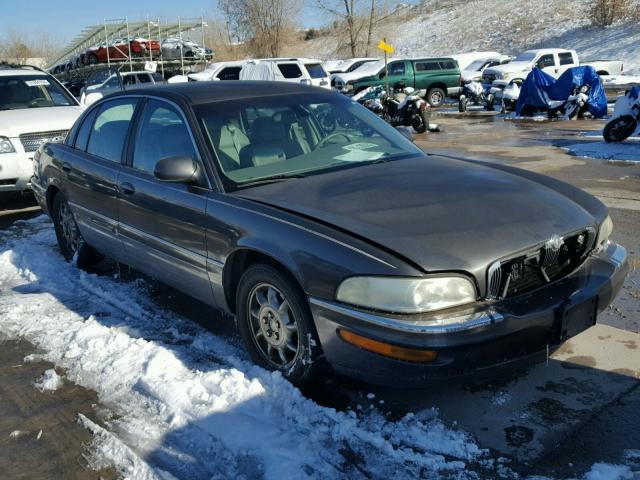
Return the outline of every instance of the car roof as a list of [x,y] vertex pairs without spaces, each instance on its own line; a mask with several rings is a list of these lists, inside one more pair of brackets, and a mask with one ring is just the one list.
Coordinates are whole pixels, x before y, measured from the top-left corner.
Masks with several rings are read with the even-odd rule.
[[31,75],[48,76],[49,74],[40,70],[31,68],[11,67],[7,67],[0,65],[0,76],[6,76],[27,75]]
[[162,97],[172,100],[181,100],[193,105],[222,102],[223,101],[253,98],[269,96],[313,93],[344,97],[343,95],[322,88],[288,82],[268,81],[220,81],[216,82],[194,82],[156,85],[152,87],[138,88],[119,92],[108,96],[112,98],[116,96],[139,95]]

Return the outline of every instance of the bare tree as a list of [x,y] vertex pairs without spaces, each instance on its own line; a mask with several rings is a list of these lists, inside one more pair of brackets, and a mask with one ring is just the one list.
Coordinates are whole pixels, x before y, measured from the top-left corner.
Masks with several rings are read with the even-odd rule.
[[629,0],[594,0],[591,9],[591,20],[594,25],[601,26],[607,26],[613,24],[614,22],[625,18],[629,9]]
[[356,57],[360,55],[369,56],[372,45],[374,30],[390,17],[397,14],[406,7],[402,6],[393,8],[387,6],[391,3],[387,0],[315,0],[317,7],[331,14],[337,22],[338,30],[342,27],[346,30],[346,39],[337,50],[346,50],[351,57]]
[[281,52],[287,33],[293,29],[299,13],[300,5],[299,0],[220,0],[219,5],[227,24],[230,38],[235,38],[237,42],[245,42],[249,44],[251,52],[257,57],[277,57]]

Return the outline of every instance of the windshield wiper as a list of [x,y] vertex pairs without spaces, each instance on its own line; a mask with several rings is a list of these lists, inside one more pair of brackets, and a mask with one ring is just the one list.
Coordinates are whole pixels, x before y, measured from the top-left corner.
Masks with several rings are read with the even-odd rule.
[[276,183],[282,181],[293,179],[297,179],[305,177],[307,175],[299,174],[283,174],[279,175],[260,179],[239,184],[237,188],[242,188],[272,183]]

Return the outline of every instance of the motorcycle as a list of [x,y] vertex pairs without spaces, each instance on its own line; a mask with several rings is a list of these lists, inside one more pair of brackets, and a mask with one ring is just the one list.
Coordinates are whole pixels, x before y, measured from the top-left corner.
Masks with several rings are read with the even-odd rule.
[[372,87],[352,98],[359,102],[382,118],[393,126],[411,126],[418,133],[423,133],[430,129],[429,120],[429,114],[427,102],[419,95],[420,91],[416,92],[415,89],[397,84],[394,89],[393,93],[389,95],[382,86]]
[[590,85],[586,84],[580,86],[574,87],[572,94],[564,101],[549,101],[549,107],[547,111],[548,118],[552,119],[558,116],[564,116],[569,119],[572,119],[576,117],[581,118],[588,109],[588,94],[590,90]]
[[[458,101],[459,112],[466,112],[469,104],[474,105],[483,105],[488,110],[493,110],[493,104],[488,101],[488,93],[480,82],[473,80],[466,80],[463,85],[463,89]],[[492,108],[488,108],[490,104]]]
[[616,142],[622,142],[634,133],[640,133],[640,87],[634,87],[624,95],[618,98],[615,104],[613,116],[609,122],[605,125],[603,133],[605,141],[609,143]]

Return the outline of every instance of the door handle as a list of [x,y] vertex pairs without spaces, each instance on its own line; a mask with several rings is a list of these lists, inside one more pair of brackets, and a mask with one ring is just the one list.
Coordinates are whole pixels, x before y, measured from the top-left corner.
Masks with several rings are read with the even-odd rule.
[[71,165],[69,163],[65,162],[64,162],[61,167],[64,172],[70,172],[71,170]]
[[121,193],[128,195],[135,193],[135,188],[132,184],[128,182],[125,182],[121,184],[119,189]]

